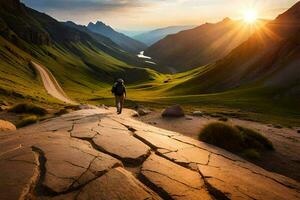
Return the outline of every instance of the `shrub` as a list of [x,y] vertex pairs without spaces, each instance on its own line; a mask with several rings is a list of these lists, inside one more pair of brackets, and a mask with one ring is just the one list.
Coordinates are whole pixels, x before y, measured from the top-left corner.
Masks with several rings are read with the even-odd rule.
[[260,133],[251,129],[239,126],[236,126],[242,133],[244,136],[245,144],[250,147],[254,147],[258,149],[258,148],[265,149],[263,148],[270,150],[274,150],[274,148],[272,142],[267,138]]
[[259,152],[257,150],[253,149],[246,149],[242,154],[244,157],[255,160],[260,158],[261,156]]
[[34,115],[29,115],[31,116],[26,116],[21,119],[17,124],[16,126],[19,128],[32,124],[36,123],[38,121],[38,117]]
[[214,145],[225,149],[231,151],[236,152],[242,150],[243,138],[238,128],[219,122],[214,122],[205,126],[201,132],[200,131],[199,138],[200,140]]
[[241,155],[251,159],[258,159],[260,156],[260,151],[267,150],[274,150],[273,143],[264,136],[258,132],[255,131],[248,128],[243,127],[239,126],[234,126],[220,122],[214,122],[207,125],[203,128],[199,134],[199,140],[203,141],[208,143],[225,149],[232,152],[241,154]]
[[35,105],[30,103],[21,103],[16,105],[15,105],[9,109],[8,110],[9,112],[20,113],[41,115],[42,116],[47,114],[48,113],[46,109]]
[[54,114],[57,116],[59,116],[69,113],[69,110],[64,108],[62,109],[61,109],[57,112]]

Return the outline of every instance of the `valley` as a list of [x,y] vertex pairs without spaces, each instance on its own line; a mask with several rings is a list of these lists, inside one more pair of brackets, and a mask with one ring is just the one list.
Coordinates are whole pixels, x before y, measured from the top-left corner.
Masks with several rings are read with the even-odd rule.
[[[300,145],[300,1],[279,4],[290,7],[278,9],[278,4],[268,5],[276,15],[265,19],[266,5],[259,9],[254,7],[234,9],[238,1],[229,6],[221,2],[147,1],[65,1],[0,0],[0,200],[58,200],[121,199],[184,200],[188,199],[227,200],[267,200],[300,200],[300,159],[299,155]],[[243,18],[233,17],[238,14],[245,13]],[[123,97],[126,101],[122,112]],[[121,108],[114,109],[119,102]]]

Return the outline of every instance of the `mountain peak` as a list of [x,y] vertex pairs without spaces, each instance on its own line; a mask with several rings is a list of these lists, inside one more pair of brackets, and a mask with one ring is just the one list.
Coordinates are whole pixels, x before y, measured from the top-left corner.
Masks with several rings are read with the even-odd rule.
[[222,22],[228,22],[233,21],[228,17],[227,17],[223,19]]
[[98,21],[94,24],[97,25],[108,26],[106,24],[101,21]]
[[284,21],[299,22],[300,18],[300,1],[298,2],[293,6],[285,12],[277,17],[276,20]]

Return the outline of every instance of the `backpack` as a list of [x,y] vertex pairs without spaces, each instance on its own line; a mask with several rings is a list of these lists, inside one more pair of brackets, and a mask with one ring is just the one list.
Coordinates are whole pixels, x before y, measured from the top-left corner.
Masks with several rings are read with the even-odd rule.
[[125,92],[125,86],[121,83],[116,83],[113,88],[112,92],[116,95],[118,96],[122,96]]

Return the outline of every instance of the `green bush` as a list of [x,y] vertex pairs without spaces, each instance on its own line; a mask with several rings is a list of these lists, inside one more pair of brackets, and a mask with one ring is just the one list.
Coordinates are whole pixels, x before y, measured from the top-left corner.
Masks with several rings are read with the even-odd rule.
[[18,122],[16,126],[18,127],[16,128],[19,128],[32,124],[36,123],[38,121],[38,117],[34,115],[29,115],[31,116],[26,116],[20,119],[22,120],[18,121]]
[[47,114],[48,113],[46,109],[35,105],[30,103],[22,103],[15,105],[7,110],[10,112],[18,113],[23,114],[34,114],[42,116]]
[[255,160],[260,158],[261,156],[259,152],[257,150],[253,149],[246,149],[242,154],[244,157]]
[[251,159],[258,159],[260,156],[260,152],[266,150],[274,150],[274,148],[270,140],[269,140],[264,136],[258,132],[250,129],[239,126],[233,126],[225,123],[219,122],[212,122],[214,123],[207,124],[201,131],[198,136],[200,140],[205,142],[225,149],[232,152],[241,154],[241,155]]
[[203,141],[205,142],[225,149],[234,152],[242,150],[243,138],[239,131],[240,130],[235,127],[219,122],[214,122],[205,126],[199,135],[199,140]]
[[263,149],[274,150],[274,148],[272,142],[267,138],[260,133],[251,129],[239,126],[236,126],[242,133],[244,136],[245,144],[249,146],[250,149],[250,147],[254,147],[257,149]]

